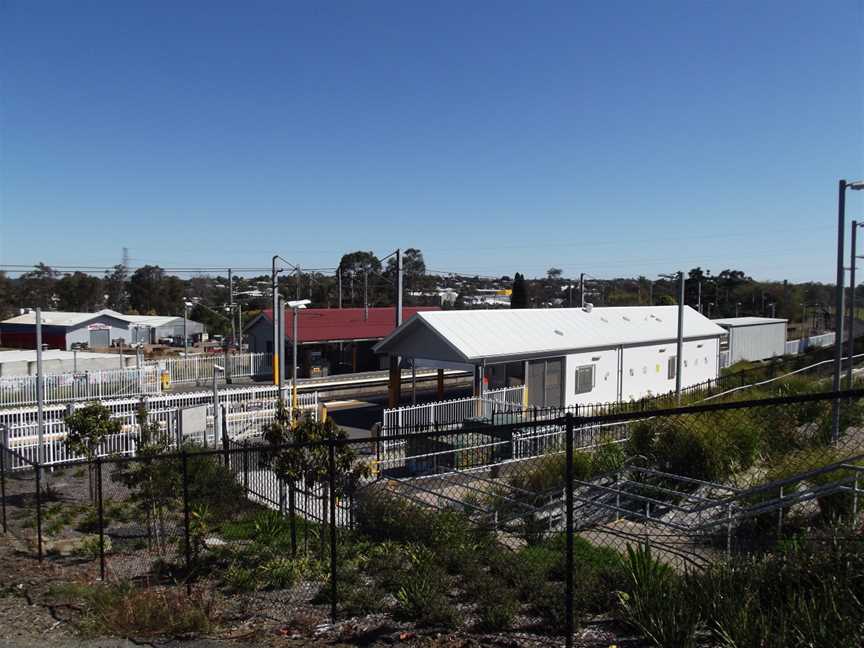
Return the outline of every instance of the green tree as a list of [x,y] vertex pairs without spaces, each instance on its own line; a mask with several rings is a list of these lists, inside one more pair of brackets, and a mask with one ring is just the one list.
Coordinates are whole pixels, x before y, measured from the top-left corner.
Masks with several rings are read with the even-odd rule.
[[106,303],[107,307],[121,313],[126,313],[129,308],[129,301],[127,288],[128,276],[127,268],[121,264],[117,264],[110,273],[106,271],[103,281],[103,286],[106,297]]
[[64,420],[68,428],[68,432],[64,442],[68,450],[72,453],[82,455],[87,458],[90,497],[91,501],[95,500],[93,482],[93,463],[99,448],[110,435],[119,433],[121,428],[120,420],[112,418],[110,409],[98,402],[92,402],[68,415]]
[[0,271],[0,320],[5,319],[11,316],[15,313],[15,307],[17,302],[16,295],[15,285],[11,279],[9,279],[4,271]]
[[57,282],[56,287],[57,296],[59,300],[59,309],[65,311],[92,312],[98,310],[104,300],[102,282],[99,278],[77,271],[65,276]]
[[53,309],[58,273],[50,267],[41,262],[35,266],[33,271],[23,274],[19,279],[19,301],[22,306],[33,308],[38,307],[47,310]]
[[177,277],[167,275],[161,267],[148,265],[135,271],[129,281],[128,289],[131,308],[143,314],[177,315],[182,313],[185,290],[185,283]]
[[367,463],[357,463],[357,454],[346,441],[348,435],[330,418],[319,421],[310,416],[305,416],[297,409],[291,411],[281,398],[277,402],[277,408],[273,423],[265,430],[264,437],[270,446],[270,467],[279,479],[290,484],[302,483],[308,488],[319,485],[324,493],[323,519],[327,525],[330,496],[329,488],[330,464],[328,442],[334,442],[334,452],[336,497],[344,496],[352,490],[357,480],[369,473]]
[[514,277],[512,286],[511,303],[511,308],[516,309],[523,309],[528,308],[528,301],[527,290],[525,280],[522,274],[517,272]]

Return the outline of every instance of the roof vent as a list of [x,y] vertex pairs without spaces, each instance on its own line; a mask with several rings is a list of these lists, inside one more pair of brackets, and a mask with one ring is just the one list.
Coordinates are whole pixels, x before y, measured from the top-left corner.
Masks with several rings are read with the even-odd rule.
[[583,309],[585,312],[589,313],[591,312],[593,308],[593,304],[589,302],[584,304]]

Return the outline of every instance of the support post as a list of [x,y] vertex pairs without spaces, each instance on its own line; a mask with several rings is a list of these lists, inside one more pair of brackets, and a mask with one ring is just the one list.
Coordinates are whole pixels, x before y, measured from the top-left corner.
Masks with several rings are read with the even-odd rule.
[[100,579],[104,582],[106,578],[105,541],[104,528],[105,530],[104,517],[103,492],[103,478],[102,459],[98,455],[96,459],[97,511],[99,531]]
[[444,369],[440,367],[437,371],[437,400],[444,400]]
[[181,467],[184,522],[185,567],[187,595],[191,595],[191,567],[192,557],[191,553],[190,522],[190,512],[188,486],[188,456],[186,450],[181,450]]
[[337,501],[335,485],[336,481],[335,446],[335,441],[331,440],[329,443],[329,483],[330,505],[330,553],[331,587],[331,621],[335,622],[337,610],[337,583],[336,564],[337,558],[336,535],[336,505]]
[[234,314],[233,283],[232,269],[228,267],[229,300],[229,313],[231,321],[231,346],[236,348],[236,331]]
[[401,399],[401,370],[399,366],[399,360],[398,356],[390,355],[389,360],[390,364],[389,369],[389,400],[388,404],[390,408],[395,408],[399,406]]
[[416,360],[413,358],[411,358],[411,399],[412,405],[416,405]]
[[6,494],[6,466],[5,457],[6,459],[8,433],[5,425],[1,426],[2,428],[3,439],[2,448],[0,448],[0,499],[2,499],[2,526],[4,535],[8,532],[7,519]]
[[297,550],[296,517],[296,489],[294,481],[288,481],[288,504],[290,527],[291,544],[292,558],[296,558]]
[[278,310],[277,342],[279,349],[278,379],[277,383],[279,388],[278,392],[279,398],[283,398],[283,393],[285,370],[285,310],[284,299],[280,296],[277,301]]
[[41,464],[37,464],[35,472],[35,486],[37,521],[37,552],[38,560],[41,564],[43,558],[42,516],[42,497],[41,493],[42,471],[43,469]]

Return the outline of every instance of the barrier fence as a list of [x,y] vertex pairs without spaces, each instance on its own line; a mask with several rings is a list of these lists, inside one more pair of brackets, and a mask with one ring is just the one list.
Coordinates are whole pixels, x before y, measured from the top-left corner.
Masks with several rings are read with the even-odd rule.
[[[202,407],[201,424],[192,431],[183,431],[184,436],[203,443],[215,444],[222,434],[214,434],[213,392],[201,391],[156,396],[144,399],[137,398],[103,401],[113,418],[121,421],[121,432],[108,436],[96,451],[97,456],[134,455],[140,439],[139,408],[144,404],[150,422],[156,423],[161,431],[174,438],[181,432],[180,413],[182,409]],[[274,421],[278,389],[275,385],[234,389],[220,392],[221,417],[228,437],[232,439],[257,435]],[[64,417],[86,406],[86,403],[70,403],[66,405],[46,407],[43,416],[43,454],[41,462],[47,466],[86,459],[82,455],[71,452],[65,442],[69,429]],[[37,409],[31,408],[0,410],[0,429],[4,435],[6,446],[33,462],[40,460]],[[317,392],[297,394],[297,403],[301,411],[317,414],[319,402]],[[287,392],[282,396],[287,401],[290,396]]]
[[[272,371],[272,354],[262,353],[224,355],[202,354],[146,362],[140,367],[54,374],[45,374],[43,381],[45,403],[65,402],[163,393],[163,373],[169,384],[206,383],[213,380],[214,366],[224,367],[226,377],[255,377],[269,375]],[[0,377],[0,407],[33,404],[37,402],[37,375]]]
[[[103,581],[198,593],[215,588],[252,611],[265,608],[280,628],[301,614],[315,627],[329,619],[385,613],[420,626],[518,634],[519,640],[572,644],[576,628],[599,615],[629,625],[628,637],[665,636],[664,645],[713,645],[732,640],[739,646],[769,627],[778,640],[770,646],[859,645],[864,638],[860,575],[864,569],[864,549],[855,530],[860,523],[864,487],[864,389],[842,392],[598,415],[552,414],[508,420],[506,411],[493,423],[468,422],[463,429],[412,431],[390,437],[431,450],[436,462],[416,454],[412,472],[379,471],[380,438],[331,438],[299,444],[269,444],[262,441],[230,442],[215,450],[192,448],[145,457],[104,457],[77,467],[59,465],[40,482],[40,467],[4,444],[0,449],[3,528],[24,554],[53,564],[52,580],[60,580],[68,563],[58,552],[69,546],[78,559],[68,578],[80,582],[82,565],[90,565]],[[553,428],[558,440],[519,458],[515,445],[545,436]],[[816,627],[832,639],[810,640]],[[509,446],[512,459],[502,461],[500,448]],[[798,613],[803,596],[808,610],[820,615]],[[49,488],[52,481],[63,482],[62,492]],[[16,457],[22,469],[9,471]]]

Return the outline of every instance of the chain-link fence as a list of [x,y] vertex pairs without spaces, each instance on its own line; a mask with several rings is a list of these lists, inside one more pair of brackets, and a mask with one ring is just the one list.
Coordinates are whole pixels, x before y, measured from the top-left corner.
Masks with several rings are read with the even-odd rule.
[[[234,612],[286,622],[300,617],[310,623],[359,615],[386,614],[407,624],[528,633],[540,639],[571,641],[577,628],[588,619],[613,612],[650,636],[637,618],[656,619],[677,609],[645,610],[646,602],[669,595],[665,590],[645,600],[643,568],[677,593],[741,559],[758,561],[807,542],[861,543],[860,523],[864,485],[864,390],[661,409],[628,406],[610,411],[508,413],[491,421],[465,421],[461,429],[416,430],[358,440],[341,438],[284,445],[258,439],[226,443],[222,449],[142,453],[59,468],[40,479],[38,467],[3,449],[3,528],[36,557],[62,561],[68,553],[106,580],[222,592]],[[669,625],[710,631],[708,614],[722,614],[692,592],[681,599],[703,606],[692,622],[676,617]]]

